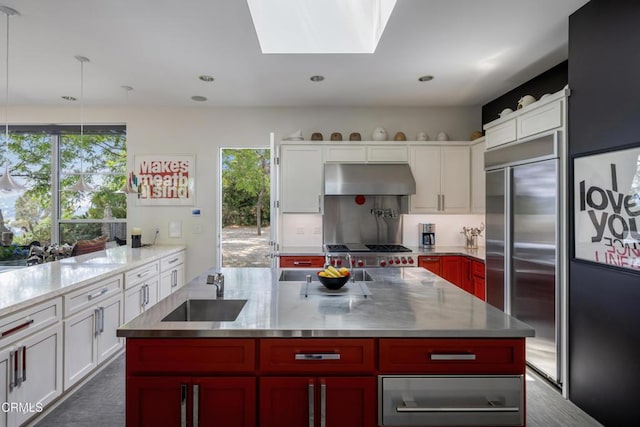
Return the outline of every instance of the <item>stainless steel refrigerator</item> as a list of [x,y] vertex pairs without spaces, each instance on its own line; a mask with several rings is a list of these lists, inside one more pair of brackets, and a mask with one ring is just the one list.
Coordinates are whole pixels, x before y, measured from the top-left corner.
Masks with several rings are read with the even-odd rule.
[[488,150],[485,154],[486,186],[486,258],[487,302],[532,326],[536,334],[534,338],[527,338],[526,355],[528,364],[559,385],[561,377],[560,348],[560,294],[561,280],[559,256],[561,205],[559,136],[557,132],[540,138]]

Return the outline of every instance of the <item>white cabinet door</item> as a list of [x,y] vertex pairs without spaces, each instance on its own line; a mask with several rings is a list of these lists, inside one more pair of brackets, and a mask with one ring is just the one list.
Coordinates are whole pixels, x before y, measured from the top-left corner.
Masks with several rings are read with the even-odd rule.
[[172,269],[161,274],[159,287],[158,300],[162,300],[163,299],[179,288],[184,285],[184,265],[180,264],[172,268]]
[[441,212],[448,213],[468,213],[470,210],[470,151],[468,147],[462,146],[455,147],[441,147]]
[[388,146],[376,145],[367,147],[367,160],[370,162],[380,162],[403,163],[408,162],[408,150],[406,145]]
[[124,323],[128,322],[139,315],[158,301],[159,291],[159,279],[157,275],[155,277],[137,285],[132,288],[124,292]]
[[105,300],[99,306],[100,312],[99,333],[97,336],[97,351],[98,363],[100,363],[113,354],[119,351],[123,346],[123,339],[116,336],[117,329],[122,323],[122,306],[123,304],[122,295]]
[[[9,387],[10,376],[13,374],[9,372],[9,368],[11,365],[10,360],[11,348],[6,348],[0,351],[0,402],[10,402]],[[7,412],[3,411],[0,411],[0,427],[7,427]]]
[[482,140],[471,147],[471,213],[485,213],[485,181],[484,160],[484,156],[486,144],[483,138]]
[[281,180],[280,205],[282,213],[320,213],[323,189],[323,164],[321,147],[302,145],[282,145],[280,151],[280,162]]
[[65,356],[64,361],[64,389],[67,390],[74,384],[91,372],[97,365],[97,351],[95,343],[95,336],[97,327],[95,314],[97,309],[96,307],[90,307],[64,321],[64,331],[65,335],[64,352]]
[[[58,324],[32,335],[17,344],[23,346],[24,367],[22,375],[23,378],[12,400],[17,402],[28,403],[35,405],[40,404],[44,407],[62,394],[63,387],[62,374],[63,365],[62,334],[62,325]],[[37,412],[29,410],[9,413],[10,425],[20,425],[30,418],[37,414]]]
[[411,213],[423,213],[438,212],[439,206],[440,182],[440,147],[428,146],[423,147],[417,146],[411,148],[410,164],[413,175],[416,182],[416,194],[410,197],[410,209]]
[[367,161],[367,151],[365,146],[359,145],[342,145],[338,146],[325,146],[324,161],[327,162],[340,162],[363,163]]

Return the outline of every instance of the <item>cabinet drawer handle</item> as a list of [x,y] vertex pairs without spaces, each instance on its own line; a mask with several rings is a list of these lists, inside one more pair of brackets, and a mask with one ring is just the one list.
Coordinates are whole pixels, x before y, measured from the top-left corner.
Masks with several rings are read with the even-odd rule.
[[439,261],[439,258],[420,258],[424,261],[433,262]]
[[295,356],[295,360],[340,360],[342,356],[338,353],[296,353]]
[[309,427],[314,427],[315,420],[314,419],[314,385],[311,381],[308,386],[308,398],[309,420]]
[[89,300],[91,300],[96,298],[108,292],[108,288],[104,288],[99,291],[93,294],[90,294],[88,297]]
[[0,337],[4,337],[23,329],[34,323],[34,319],[29,319],[23,323],[7,330],[2,332],[0,335]]
[[140,278],[144,277],[150,273],[150,270],[144,270],[146,271],[137,274],[137,277]]
[[[412,413],[419,412],[436,413],[445,412],[449,413],[460,412],[517,412],[521,409],[517,407],[494,406],[478,407],[427,407],[411,406],[411,402],[405,402],[405,406],[396,406],[396,412],[401,413]],[[492,402],[488,402],[489,405],[492,405]]]
[[472,353],[460,353],[458,354],[430,354],[430,360],[446,360],[444,361],[451,360],[476,360],[476,355]]
[[295,265],[310,265],[313,263],[310,261],[297,261],[297,260],[292,263]]
[[180,258],[175,258],[173,259],[169,261],[168,260],[168,264],[172,264],[178,261],[179,259]]

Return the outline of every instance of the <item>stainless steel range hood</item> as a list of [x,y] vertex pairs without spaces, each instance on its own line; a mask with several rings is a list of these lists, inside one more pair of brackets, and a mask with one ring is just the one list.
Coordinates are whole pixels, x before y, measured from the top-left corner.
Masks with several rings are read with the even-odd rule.
[[324,167],[325,184],[324,189],[324,195],[408,195],[415,194],[416,190],[415,180],[408,164],[358,164],[336,163],[326,163]]

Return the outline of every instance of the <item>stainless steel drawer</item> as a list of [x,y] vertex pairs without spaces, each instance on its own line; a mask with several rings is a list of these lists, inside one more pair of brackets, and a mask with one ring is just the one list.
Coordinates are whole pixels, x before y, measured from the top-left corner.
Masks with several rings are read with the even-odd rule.
[[524,422],[524,381],[522,375],[492,376],[466,375],[452,376],[435,375],[409,376],[382,375],[378,377],[379,411],[379,425],[384,426],[522,426]]

